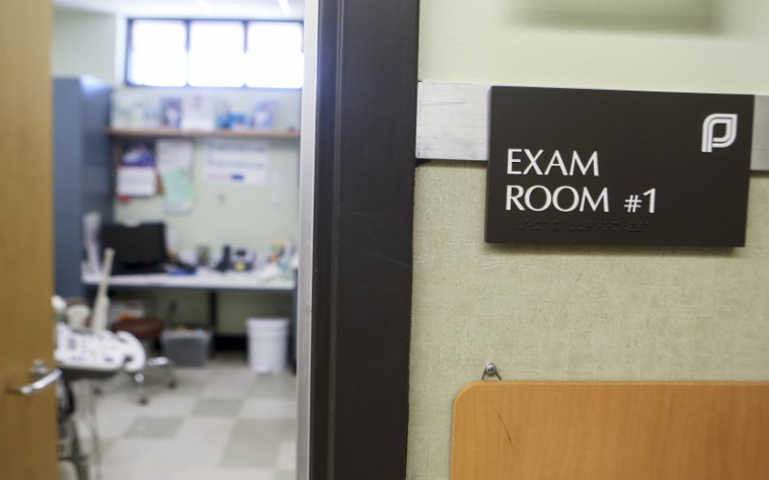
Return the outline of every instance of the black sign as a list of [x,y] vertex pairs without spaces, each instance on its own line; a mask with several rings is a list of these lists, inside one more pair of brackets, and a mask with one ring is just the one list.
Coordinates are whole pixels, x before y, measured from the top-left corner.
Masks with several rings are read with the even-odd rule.
[[493,87],[491,91],[490,153],[487,178],[486,242],[733,246],[744,246],[754,100],[753,96],[509,87]]

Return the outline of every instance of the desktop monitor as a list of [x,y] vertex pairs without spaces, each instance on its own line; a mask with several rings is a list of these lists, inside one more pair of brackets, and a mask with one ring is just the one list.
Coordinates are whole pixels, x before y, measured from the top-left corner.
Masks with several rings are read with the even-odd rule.
[[165,224],[160,222],[131,225],[114,223],[104,225],[101,234],[102,248],[112,248],[115,252],[113,263],[113,274],[135,274],[164,272],[164,265],[168,258],[165,239]]

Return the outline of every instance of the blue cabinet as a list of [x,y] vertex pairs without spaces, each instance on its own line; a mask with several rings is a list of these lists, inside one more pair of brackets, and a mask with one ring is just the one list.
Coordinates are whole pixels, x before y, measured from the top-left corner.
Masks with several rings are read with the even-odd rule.
[[85,212],[97,211],[101,214],[102,222],[108,222],[112,220],[113,182],[113,162],[111,157],[110,142],[105,130],[109,123],[110,89],[105,83],[91,77],[70,77],[53,79],[54,238],[55,252],[55,293],[64,296],[83,296],[85,292],[81,279],[81,264],[84,257],[82,217]]

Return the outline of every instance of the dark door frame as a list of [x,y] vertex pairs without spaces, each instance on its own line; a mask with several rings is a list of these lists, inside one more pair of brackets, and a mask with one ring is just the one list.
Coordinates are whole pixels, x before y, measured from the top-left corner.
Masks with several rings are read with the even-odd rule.
[[318,0],[316,119],[312,279],[312,311],[310,397],[310,479],[315,480],[394,480],[406,478],[412,277],[412,231],[417,91],[418,0]]

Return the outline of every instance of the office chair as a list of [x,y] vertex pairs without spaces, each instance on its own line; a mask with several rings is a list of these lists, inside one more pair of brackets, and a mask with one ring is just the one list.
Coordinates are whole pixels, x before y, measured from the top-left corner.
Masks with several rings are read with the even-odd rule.
[[[158,340],[164,328],[164,323],[160,320],[149,317],[142,318],[123,318],[114,323],[110,328],[113,332],[124,331],[132,334],[144,344],[146,350],[149,354],[152,344]],[[153,357],[147,356],[147,360],[144,368],[140,370],[127,372],[131,377],[134,384],[138,387],[140,392],[139,401],[140,405],[146,405],[149,401],[145,389],[145,374],[148,369],[162,368],[166,373],[166,378],[167,384],[170,389],[176,388],[177,384],[174,365],[173,361],[166,357],[161,356]]]

